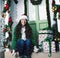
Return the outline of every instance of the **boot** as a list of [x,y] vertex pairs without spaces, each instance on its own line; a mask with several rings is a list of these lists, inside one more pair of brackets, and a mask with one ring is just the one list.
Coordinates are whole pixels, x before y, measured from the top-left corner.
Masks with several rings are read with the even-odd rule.
[[29,56],[27,56],[25,55],[24,58],[31,58],[30,54]]
[[24,58],[24,56],[20,56],[20,58]]

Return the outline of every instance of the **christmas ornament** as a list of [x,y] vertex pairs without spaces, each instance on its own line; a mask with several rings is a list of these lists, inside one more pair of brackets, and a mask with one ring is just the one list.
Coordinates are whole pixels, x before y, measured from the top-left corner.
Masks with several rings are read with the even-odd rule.
[[9,17],[9,21],[8,19],[9,23],[12,22],[12,17]]
[[53,6],[52,9],[53,12],[57,10],[57,7],[55,6]]
[[7,4],[6,3],[4,7],[7,11],[9,9],[9,5]]
[[6,14],[4,13],[2,13],[2,17],[5,18],[6,16]]

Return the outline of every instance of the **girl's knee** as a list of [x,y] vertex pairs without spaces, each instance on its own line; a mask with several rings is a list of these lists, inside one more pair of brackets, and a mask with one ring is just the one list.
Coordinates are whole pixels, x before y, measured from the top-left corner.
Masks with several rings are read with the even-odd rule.
[[25,42],[26,45],[31,45],[31,42],[28,38]]
[[20,39],[19,41],[18,39],[17,45],[22,46],[24,46],[24,41]]

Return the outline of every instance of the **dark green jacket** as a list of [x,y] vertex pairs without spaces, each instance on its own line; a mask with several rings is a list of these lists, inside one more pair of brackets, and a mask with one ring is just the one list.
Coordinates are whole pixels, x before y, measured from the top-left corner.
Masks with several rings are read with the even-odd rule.
[[[14,49],[16,49],[16,45],[18,38],[16,32],[16,28],[15,26],[14,30],[12,42],[12,49],[16,50]],[[37,44],[37,39],[38,38],[34,37],[34,34],[31,40],[33,45],[36,46]],[[35,34],[35,36],[36,36],[36,35]]]

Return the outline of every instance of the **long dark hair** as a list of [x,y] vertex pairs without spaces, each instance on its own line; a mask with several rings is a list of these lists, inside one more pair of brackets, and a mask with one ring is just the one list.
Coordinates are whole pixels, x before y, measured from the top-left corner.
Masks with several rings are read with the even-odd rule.
[[[27,19],[26,22],[25,27],[26,31],[25,29],[26,37],[27,38],[31,39],[32,37],[32,30],[29,24],[28,23]],[[22,27],[21,20],[20,20],[16,27],[16,33],[18,38],[21,37],[21,29]]]

